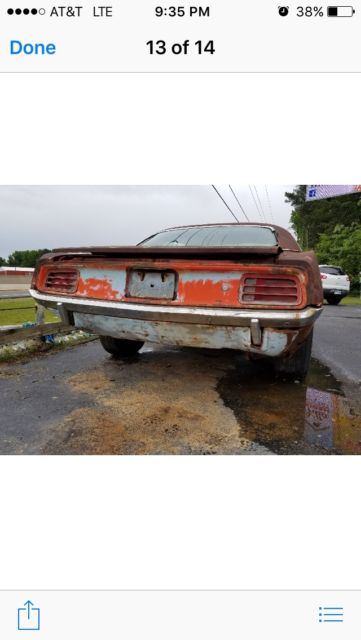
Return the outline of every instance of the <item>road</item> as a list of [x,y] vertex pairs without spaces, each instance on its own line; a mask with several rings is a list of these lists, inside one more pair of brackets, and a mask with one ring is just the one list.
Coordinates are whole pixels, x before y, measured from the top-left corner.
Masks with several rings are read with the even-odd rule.
[[290,382],[277,378],[269,365],[250,362],[239,352],[167,348],[147,345],[130,361],[115,360],[105,352],[97,341],[57,351],[53,350],[28,359],[0,365],[0,395],[2,402],[0,417],[0,454],[322,454],[361,453],[360,361],[361,353],[358,347],[360,331],[361,307],[325,307],[316,329],[311,370],[304,383]]
[[314,355],[331,368],[334,373],[340,380],[361,383],[361,305],[347,305],[333,306],[325,305],[320,321],[316,323],[314,337],[314,347],[313,351]]
[[30,297],[28,290],[22,291],[18,291],[0,290],[0,299],[11,299],[22,298],[26,298]]

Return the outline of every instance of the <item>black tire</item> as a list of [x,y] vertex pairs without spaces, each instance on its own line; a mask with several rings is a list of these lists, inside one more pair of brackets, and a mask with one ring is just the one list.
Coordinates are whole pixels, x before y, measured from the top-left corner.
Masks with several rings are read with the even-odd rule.
[[275,363],[275,370],[279,373],[284,375],[289,378],[303,379],[307,375],[310,363],[312,349],[313,333],[313,329],[312,329],[306,340],[296,352],[290,356],[276,359]]
[[335,297],[331,296],[326,299],[328,303],[328,304],[333,305],[338,305],[341,300],[341,298],[339,297]]
[[111,354],[118,357],[128,357],[134,355],[141,349],[145,342],[140,341],[136,341],[116,338],[109,336],[99,336],[101,344],[106,351]]

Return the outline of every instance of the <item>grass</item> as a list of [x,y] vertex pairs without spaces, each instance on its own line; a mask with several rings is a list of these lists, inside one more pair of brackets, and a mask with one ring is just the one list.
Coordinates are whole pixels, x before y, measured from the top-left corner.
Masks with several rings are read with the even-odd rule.
[[[4,299],[0,300],[0,326],[9,325],[21,324],[29,322],[35,322],[35,301],[31,298],[19,298],[15,299]],[[54,322],[59,320],[58,316],[52,312],[47,310],[45,313],[45,322]]]
[[359,294],[355,295],[349,295],[342,299],[343,300],[339,303],[341,304],[352,305],[360,305],[361,303],[361,299]]

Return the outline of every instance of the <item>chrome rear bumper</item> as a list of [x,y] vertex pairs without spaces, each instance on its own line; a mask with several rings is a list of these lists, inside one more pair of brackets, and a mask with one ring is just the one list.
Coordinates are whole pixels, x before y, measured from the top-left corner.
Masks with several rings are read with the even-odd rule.
[[185,307],[177,307],[169,305],[139,304],[110,301],[82,299],[69,296],[57,296],[46,294],[30,289],[30,293],[35,300],[46,307],[58,310],[63,320],[71,325],[69,314],[74,312],[120,318],[161,322],[244,327],[252,327],[252,320],[256,320],[259,327],[286,328],[300,329],[312,325],[322,312],[321,308],[308,307],[299,311],[291,310],[237,309],[215,308]]
[[57,310],[65,323],[95,334],[109,336],[120,339],[146,341],[175,346],[206,347],[216,349],[230,348],[273,357],[277,357],[296,350],[322,310],[310,307],[300,311],[237,310],[238,309],[177,307],[167,305],[141,304],[83,299],[67,296],[54,296],[29,290],[34,299],[43,305]]

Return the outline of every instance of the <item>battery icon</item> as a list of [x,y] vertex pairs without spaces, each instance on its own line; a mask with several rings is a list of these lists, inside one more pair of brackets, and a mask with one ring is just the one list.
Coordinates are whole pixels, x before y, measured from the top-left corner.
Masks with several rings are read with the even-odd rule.
[[327,9],[327,16],[330,17],[353,17],[355,10],[352,6],[328,6]]

